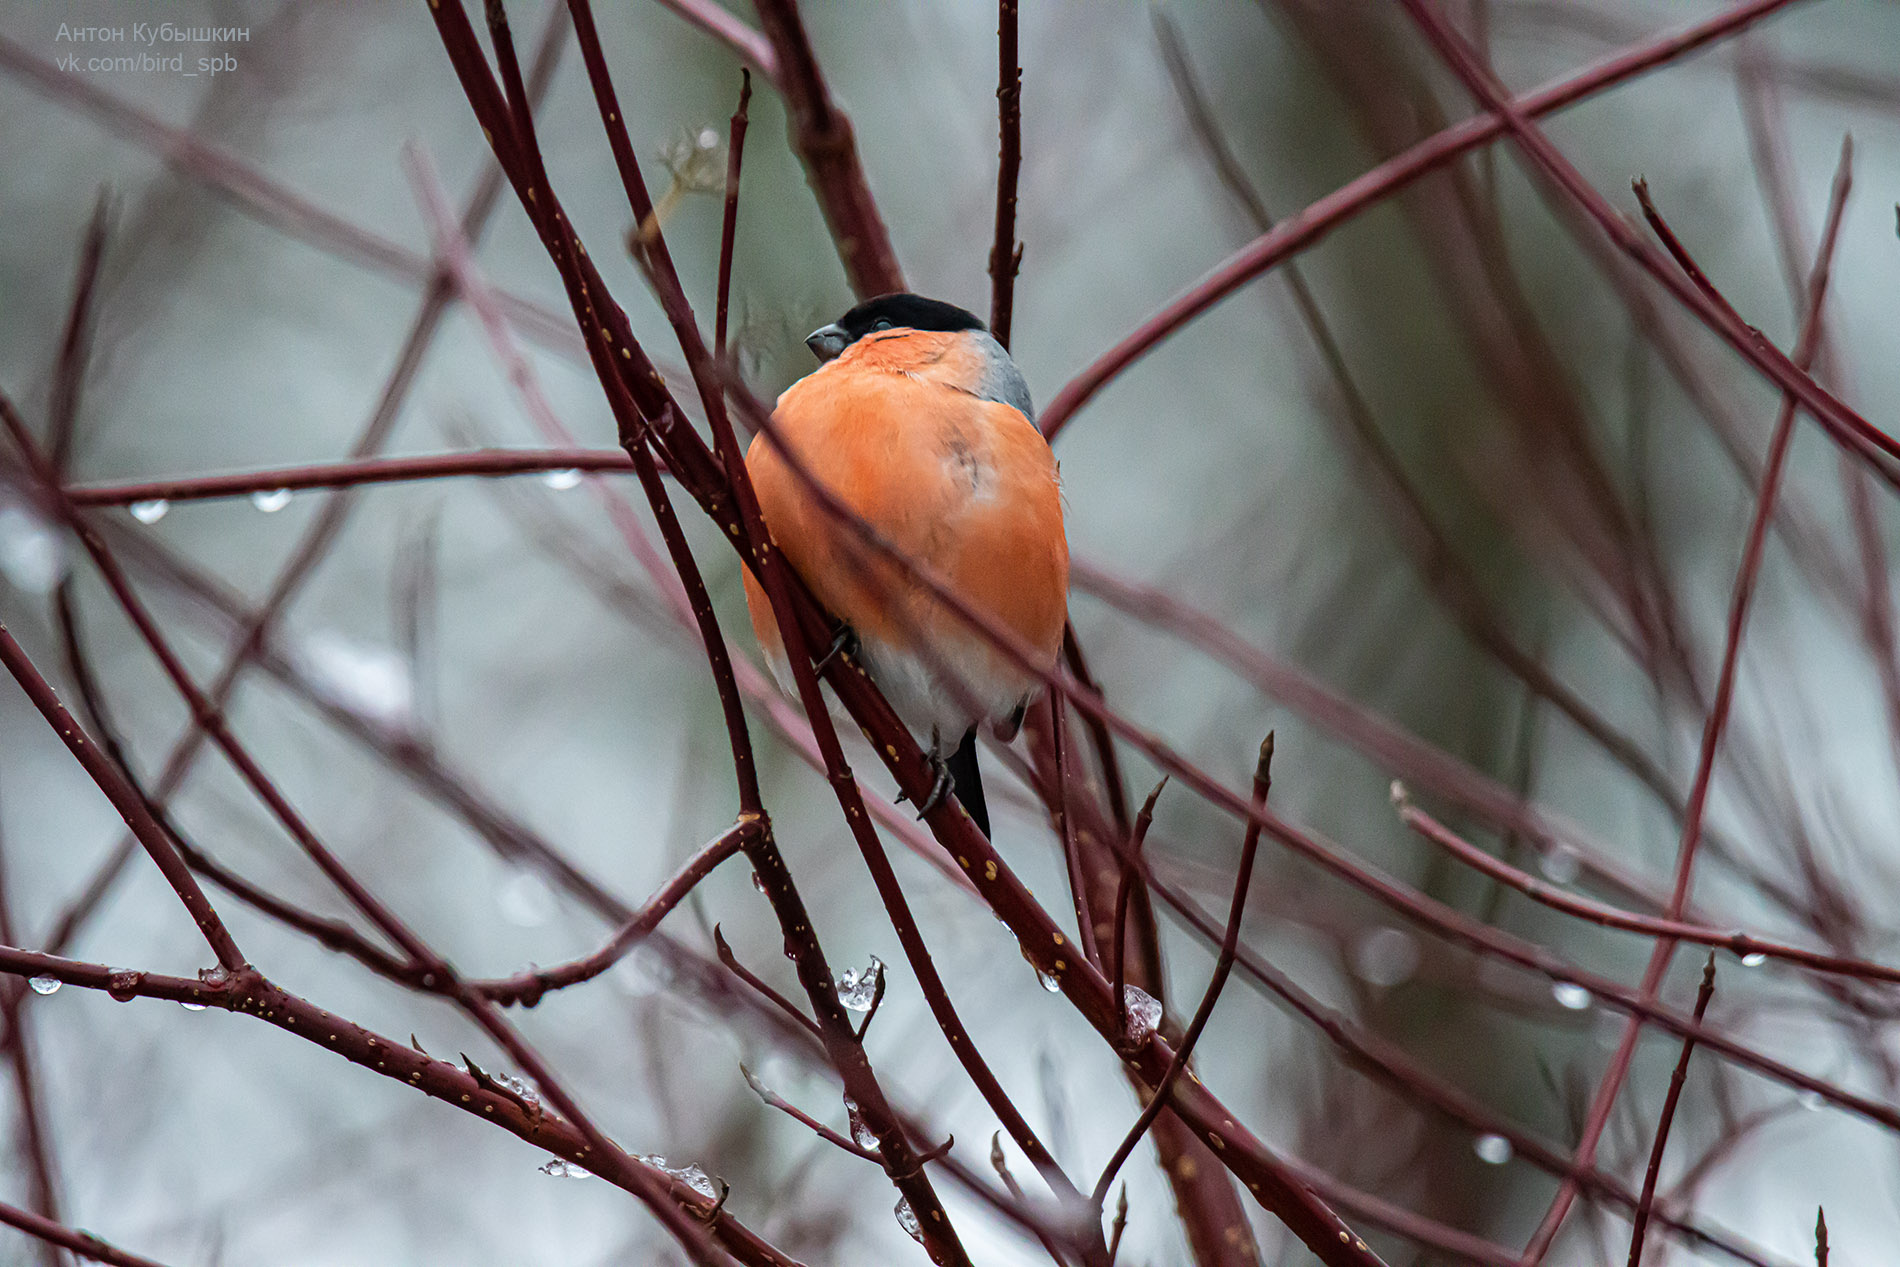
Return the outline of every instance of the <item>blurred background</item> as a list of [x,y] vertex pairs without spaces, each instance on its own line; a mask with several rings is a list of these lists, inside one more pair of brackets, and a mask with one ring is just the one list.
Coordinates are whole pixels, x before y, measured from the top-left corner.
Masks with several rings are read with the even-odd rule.
[[[1651,911],[1664,897],[1777,394],[1566,212],[1560,215],[1504,147],[1478,153],[1348,223],[1285,269],[1252,284],[1143,359],[1071,420],[1058,442],[1076,569],[1071,617],[1111,703],[1238,789],[1271,728],[1279,812],[1426,894],[1632,984],[1649,944],[1560,915],[1461,867],[1403,827],[1387,795],[1394,777],[1449,824],[1553,885]],[[483,326],[462,303],[428,301],[433,239],[416,172],[425,168],[460,216],[491,163],[423,5],[326,1],[145,4],[0,2],[0,385],[42,436],[70,417],[69,475],[79,485],[545,441]],[[202,685],[223,680],[252,612],[286,599],[228,689],[233,726],[329,844],[460,970],[490,977],[583,954],[734,811],[726,738],[702,658],[606,509],[637,489],[560,473],[99,509],[97,519]],[[0,1200],[33,1205],[32,1116],[62,1220],[176,1264],[604,1264],[684,1261],[638,1203],[599,1181],[546,1176],[534,1148],[243,1016],[16,987],[8,1005],[31,1096],[1,1095]],[[1394,5],[1333,0],[1024,1],[1022,242],[1012,349],[1039,401],[1262,228],[1475,108]],[[1236,976],[1198,1053],[1199,1074],[1270,1143],[1357,1190],[1517,1251],[1557,1188],[1522,1139],[1568,1154],[1623,1020],[1591,998],[1456,946],[1269,846],[1246,923],[1247,946],[1346,1022],[1511,1128],[1474,1130],[1367,1070],[1251,978]],[[1880,0],[1825,0],[1551,118],[1549,133],[1622,212],[1638,175],[1718,286],[1778,346],[1789,348],[1844,134],[1856,149],[1816,376],[1883,427],[1900,401],[1893,318],[1900,8]],[[1896,957],[1900,732],[1887,589],[1900,515],[1803,419],[1750,626],[1694,894],[1699,918],[1871,959]],[[735,1013],[709,949],[716,922],[745,963],[790,989],[770,910],[732,862],[610,976],[517,1015],[529,1035],[617,1141],[723,1177],[745,1222],[808,1264],[918,1261],[880,1175],[759,1103],[738,1067],[841,1130],[835,1084]],[[996,11],[988,4],[808,0],[802,11],[912,288],[985,313],[996,166]],[[1839,1262],[1877,1263],[1900,1236],[1895,1140],[1878,1124],[1698,1053],[1662,1174],[1663,1207],[1775,1265],[1810,1260],[1815,1207],[1825,1203]],[[127,756],[199,847],[255,883],[328,916],[348,911],[212,750],[179,758],[190,715],[8,450],[0,456],[0,620],[69,688],[53,602],[63,585]],[[21,694],[0,688],[0,848],[13,944],[185,975],[209,962],[192,925],[143,855],[112,871],[120,822]],[[898,869],[977,1046],[1085,1188],[1140,1108],[1109,1050],[1035,975],[986,908],[900,847]],[[755,708],[777,833],[835,968],[886,962],[891,984],[868,1045],[888,1088],[983,1173],[994,1122],[935,1029],[824,783],[775,732]],[[598,6],[621,101],[690,296],[710,320],[736,57],[662,3]],[[853,300],[768,83],[753,96],[734,276],[734,348],[755,389],[774,394],[812,367],[801,337]],[[1711,1021],[1753,1047],[1887,1106],[1900,1099],[1893,991],[1720,956]],[[581,445],[611,448],[615,433],[546,255],[508,191],[468,234],[552,412]],[[679,358],[621,242],[630,220],[566,23],[560,23],[539,123],[554,185],[647,348],[669,370]],[[1720,8],[1672,0],[1455,0],[1444,8],[1520,92]],[[453,1008],[407,993],[227,898],[218,903],[249,956],[285,986],[376,1030],[503,1064]],[[157,20],[247,28],[218,74],[60,71],[67,28]],[[1148,853],[1160,877],[1224,910],[1240,830],[1178,786],[1162,798]],[[991,761],[998,846],[1054,913],[1068,909],[1060,851],[1034,793]],[[1603,1169],[1637,1187],[1678,1042],[1650,1031],[1599,1148]],[[1126,1263],[1193,1262],[1148,1146],[1130,1162]],[[1550,1262],[1623,1262],[1628,1219],[1593,1205],[1570,1218]],[[1036,1244],[941,1185],[978,1263],[1046,1262]],[[57,371],[94,216],[103,242],[77,396]],[[733,554],[687,514],[726,629],[750,650]],[[1206,944],[1163,915],[1173,1007],[1185,1017],[1213,961]],[[1307,1262],[1277,1223],[1249,1205],[1263,1263]],[[1686,1011],[1704,956],[1685,947],[1661,996]],[[549,27],[547,4],[509,6],[525,59]],[[1671,1237],[1649,1261],[1737,1262],[1733,1253]],[[1381,1233],[1391,1263],[1467,1261]],[[0,1259],[39,1262],[34,1244],[0,1231]],[[1158,772],[1125,753],[1133,798]],[[545,845],[598,888],[550,874]],[[889,786],[861,745],[853,762],[874,789]]]

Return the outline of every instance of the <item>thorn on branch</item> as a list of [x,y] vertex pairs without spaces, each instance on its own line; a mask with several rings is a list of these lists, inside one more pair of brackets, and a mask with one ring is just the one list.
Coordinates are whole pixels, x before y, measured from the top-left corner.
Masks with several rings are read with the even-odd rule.
[[1121,1186],[1114,1219],[1112,1224],[1107,1254],[1107,1267],[1114,1267],[1117,1258],[1119,1247],[1126,1227],[1129,1205],[1125,1180]]

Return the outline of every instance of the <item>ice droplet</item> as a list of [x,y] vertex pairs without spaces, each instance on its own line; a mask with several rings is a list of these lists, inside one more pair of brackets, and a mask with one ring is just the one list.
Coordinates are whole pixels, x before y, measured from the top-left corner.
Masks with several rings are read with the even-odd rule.
[[1416,939],[1409,933],[1394,927],[1380,927],[1363,933],[1354,944],[1351,957],[1353,972],[1364,982],[1377,988],[1391,988],[1410,980],[1420,963],[1420,952]]
[[893,1211],[899,1224],[916,1242],[923,1243],[923,1236],[920,1224],[907,1198],[900,1197]]
[[490,1074],[495,1083],[513,1093],[526,1103],[532,1105],[539,1104],[539,1095],[530,1084],[520,1077],[505,1073]]
[[133,970],[113,969],[110,973],[107,985],[107,994],[115,1001],[128,1002],[137,996],[137,991],[142,982],[142,973]]
[[863,970],[847,969],[838,980],[836,986],[840,1004],[847,1009],[856,1012],[867,1012],[875,1000],[878,986],[884,975],[884,965],[877,956],[871,955],[867,966]]
[[1578,984],[1570,982],[1558,982],[1552,985],[1552,996],[1559,1005],[1567,1010],[1580,1011],[1590,1007],[1592,997],[1588,989]]
[[404,659],[388,648],[359,640],[335,630],[318,630],[305,639],[298,649],[299,660],[320,689],[344,705],[352,707],[389,726],[406,726],[413,717],[414,694],[411,677]]
[[230,978],[229,972],[221,966],[200,970],[198,975],[202,983],[215,988],[220,988],[226,984]]
[[1514,1150],[1509,1140],[1498,1134],[1485,1134],[1478,1137],[1473,1144],[1474,1152],[1481,1161],[1490,1165],[1502,1165],[1511,1160]]
[[288,488],[276,488],[278,489],[254,491],[249,498],[254,508],[263,513],[272,514],[284,509],[291,502],[292,494]]
[[1157,1029],[1163,1014],[1163,1005],[1151,995],[1135,986],[1127,985],[1125,989],[1124,1023],[1126,1039],[1133,1044],[1146,1043]]
[[195,1012],[200,1012],[206,1009],[206,1004],[182,1000],[180,1002],[181,1007],[188,1011]]
[[699,148],[703,150],[711,150],[717,147],[719,140],[719,133],[711,127],[705,127],[698,134],[697,141]]
[[636,1155],[636,1159],[668,1175],[684,1184],[703,1197],[713,1199],[716,1193],[712,1180],[700,1166],[690,1163],[683,1167],[674,1167],[661,1155]]
[[572,1162],[557,1158],[538,1168],[540,1173],[554,1177],[581,1179],[593,1178],[592,1172]]
[[1053,993],[1061,992],[1060,980],[1054,975],[1045,971],[1038,966],[1034,965],[1038,979],[1044,990]]
[[1575,851],[1568,846],[1560,844],[1543,854],[1539,861],[1539,869],[1546,879],[1561,886],[1575,883],[1581,874],[1581,860]]
[[764,895],[769,896],[769,891],[765,882],[756,870],[751,873],[751,883],[755,890]]
[[859,1106],[853,1098],[847,1095],[844,1099],[852,1140],[862,1148],[874,1151],[880,1146],[876,1135],[863,1120]]
[[561,468],[546,472],[542,477],[542,481],[546,487],[558,491],[565,491],[577,487],[582,479],[582,472],[576,468]]
[[34,992],[43,996],[55,994],[60,988],[63,983],[56,978],[49,976],[35,976],[29,980],[29,985]]
[[0,572],[14,587],[28,594],[40,595],[50,593],[69,569],[63,539],[45,521],[24,505],[0,504]]
[[1820,1110],[1825,1104],[1825,1098],[1817,1091],[1810,1089],[1805,1089],[1797,1094],[1797,1102],[1802,1109],[1812,1112]]
[[1766,955],[1760,952],[1751,952],[1740,956],[1740,962],[1742,966],[1752,968],[1761,966],[1766,960]]
[[148,525],[154,524],[166,516],[169,510],[169,502],[164,499],[154,499],[130,503],[128,511],[138,522]]
[[544,924],[555,913],[555,897],[550,887],[537,872],[518,867],[502,884],[496,894],[497,907],[504,920],[518,927],[533,928]]

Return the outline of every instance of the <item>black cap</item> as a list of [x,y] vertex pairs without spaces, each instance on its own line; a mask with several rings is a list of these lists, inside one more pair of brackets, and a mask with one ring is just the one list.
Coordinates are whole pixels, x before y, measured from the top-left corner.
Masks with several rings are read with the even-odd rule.
[[896,292],[875,297],[855,306],[835,322],[817,330],[807,337],[808,347],[822,360],[830,360],[860,338],[880,330],[894,328],[946,332],[987,329],[985,324],[972,313],[955,305],[906,292]]

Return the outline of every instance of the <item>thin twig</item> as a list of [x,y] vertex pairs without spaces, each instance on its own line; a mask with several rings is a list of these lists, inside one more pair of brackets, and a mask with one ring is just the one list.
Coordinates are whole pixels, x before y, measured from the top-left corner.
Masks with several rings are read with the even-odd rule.
[[727,356],[728,320],[744,146],[749,120],[749,106],[752,89],[750,71],[742,68],[742,85],[738,105],[730,121],[717,285],[714,348],[714,356],[723,363]]
[[1739,957],[1757,955],[1798,964],[1813,971],[1855,979],[1900,984],[1900,969],[1872,961],[1808,950],[1760,938],[1743,931],[1725,931],[1690,922],[1637,915],[1577,895],[1532,876],[1481,850],[1412,803],[1402,784],[1395,784],[1393,797],[1401,819],[1413,831],[1467,865],[1546,906],[1608,928],[1722,949]]
[[[1673,1072],[1659,1120],[1634,1218],[1627,1267],[1640,1267],[1645,1237],[1667,1140],[1686,1080],[1687,1070],[1694,1046],[1694,1039],[1686,1039],[1683,1044],[1680,1056]],[[1706,963],[1693,1012],[1697,1023],[1704,1017],[1713,994],[1715,978],[1715,958],[1712,952]]]
[[1006,348],[1010,345],[1015,279],[1020,269],[1023,248],[1015,241],[1019,175],[1022,161],[1021,132],[1022,79],[1018,47],[1019,0],[998,0],[998,84],[999,152],[994,237],[987,268],[993,285],[989,331]]
[[[1143,1111],[1105,1167],[1092,1190],[1091,1201],[1100,1210],[1117,1171],[1155,1119],[1169,1104],[1169,1095],[1211,1016],[1234,963],[1261,832],[1258,823],[1250,823],[1245,835],[1230,907],[1227,930],[1210,981],[1194,1014],[1175,1049],[1170,1062]],[[1256,808],[1264,807],[1270,790],[1274,735],[1270,731],[1261,747],[1254,777],[1254,801]]]
[[[1071,380],[1043,410],[1039,425],[1052,441],[1080,408],[1112,380],[1173,333],[1285,259],[1309,247],[1354,216],[1382,202],[1421,177],[1506,134],[1508,123],[1494,112],[1459,123],[1425,139],[1294,214],[1235,253],[1162,308]],[[1587,70],[1517,98],[1515,105],[1528,117],[1541,117],[1675,60],[1699,48],[1736,33],[1794,2],[1790,0],[1749,0],[1703,21],[1618,52]]]
[[[1689,900],[1695,859],[1716,760],[1730,712],[1741,647],[1773,509],[1793,437],[1797,397],[1791,389],[1785,394],[1770,443],[1758,499],[1731,594],[1723,653],[1715,694],[1706,717],[1677,853],[1674,886],[1665,916],[1679,920]],[[1809,279],[1808,305],[1790,364],[1803,376],[1817,349],[1830,268],[1852,179],[1852,142],[1844,142],[1830,197],[1826,226]],[[1642,1023],[1633,1015],[1597,1087],[1576,1153],[1581,1161],[1590,1162],[1633,1058]],[[1536,1267],[1551,1246],[1577,1193],[1575,1185],[1567,1181],[1560,1188],[1525,1251],[1526,1267]],[[1491,92],[1482,74],[1458,59],[1463,49],[1416,0],[1403,0],[1416,20],[1433,35],[1443,54],[1461,66],[1476,91]],[[1678,942],[1663,937],[1653,949],[1638,991],[1645,1002],[1655,998]],[[1520,140],[1552,170],[1562,162],[1519,115],[1512,122]],[[1679,251],[1686,268],[1694,267],[1685,250]]]
[[1165,774],[1149,794],[1136,817],[1117,887],[1111,960],[1114,1007],[1119,1016],[1126,1017],[1126,950],[1127,926],[1131,895],[1137,883],[1141,866],[1141,855],[1153,818],[1158,799],[1169,780]]
[[10,1205],[0,1203],[0,1222],[39,1240],[49,1247],[64,1248],[86,1259],[116,1267],[163,1267],[159,1263],[118,1248],[87,1232],[79,1231],[63,1226],[59,1222]]

